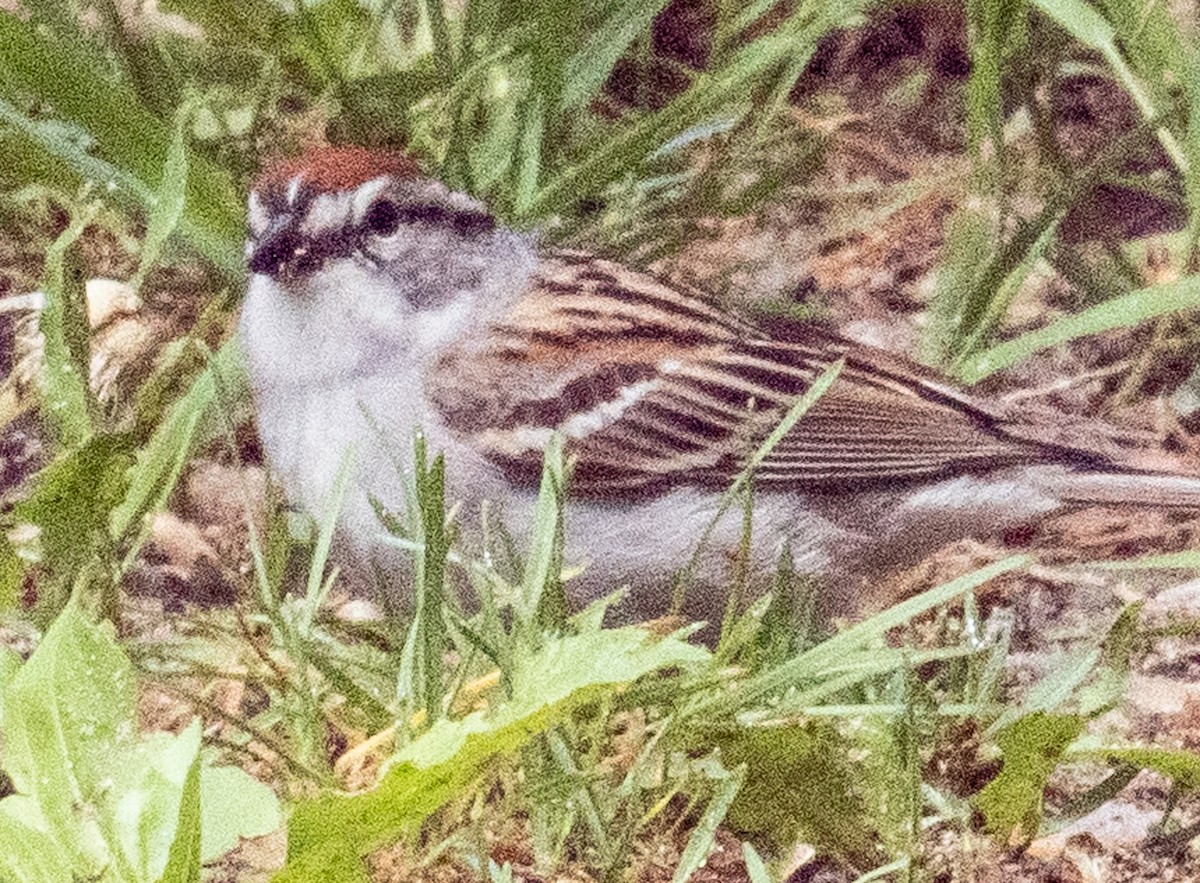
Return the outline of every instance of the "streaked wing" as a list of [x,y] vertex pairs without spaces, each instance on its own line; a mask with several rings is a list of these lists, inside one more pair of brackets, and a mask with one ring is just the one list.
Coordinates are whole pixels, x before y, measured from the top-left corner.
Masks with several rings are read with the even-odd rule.
[[553,431],[562,432],[576,461],[572,490],[581,495],[650,492],[681,484],[727,485],[817,376],[841,356],[847,361],[836,383],[770,452],[755,474],[758,484],[804,489],[949,474],[1038,459],[1039,447],[992,428],[993,414],[899,360],[866,350],[806,326],[777,337],[728,316],[697,294],[589,256],[564,253],[546,259],[530,292],[502,324],[484,337],[447,353],[432,373],[428,389],[448,425],[520,480],[537,480],[543,447]]

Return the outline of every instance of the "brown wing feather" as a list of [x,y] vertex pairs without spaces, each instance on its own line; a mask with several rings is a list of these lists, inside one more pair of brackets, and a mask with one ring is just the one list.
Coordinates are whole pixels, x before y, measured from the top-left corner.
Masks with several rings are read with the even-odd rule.
[[[868,484],[981,470],[1047,458],[1058,445],[1043,443],[1004,412],[969,398],[904,360],[863,348],[811,326],[791,325],[776,335],[732,318],[694,293],[596,258],[568,253],[547,259],[532,287],[506,321],[486,337],[446,354],[431,376],[429,392],[451,429],[471,436],[475,445],[516,477],[532,482],[539,474],[543,447],[554,429],[563,433],[575,464],[573,489],[583,495],[655,491],[683,484],[727,485],[818,375],[840,356],[847,361],[837,381],[767,456],[755,474],[759,485],[811,490],[847,482]],[[1063,457],[1088,458],[1093,452],[1062,444]]]

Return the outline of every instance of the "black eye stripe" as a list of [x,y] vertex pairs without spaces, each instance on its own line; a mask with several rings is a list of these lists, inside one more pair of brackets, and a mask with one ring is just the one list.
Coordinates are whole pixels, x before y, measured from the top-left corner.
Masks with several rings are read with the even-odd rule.
[[[398,226],[403,224],[433,226],[447,226],[461,234],[472,234],[488,232],[494,229],[494,220],[484,212],[455,209],[436,204],[415,204],[395,207],[394,221]],[[374,206],[363,224],[371,231],[370,222]]]
[[419,224],[438,225],[445,224],[449,219],[449,211],[445,208],[435,204],[423,205],[422,204],[405,206],[399,210],[398,215],[401,223],[411,224],[415,223]]

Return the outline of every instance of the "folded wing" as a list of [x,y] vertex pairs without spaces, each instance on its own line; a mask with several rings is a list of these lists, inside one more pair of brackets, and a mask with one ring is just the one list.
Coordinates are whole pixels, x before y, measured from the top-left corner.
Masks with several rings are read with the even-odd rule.
[[651,494],[679,485],[728,486],[817,376],[841,357],[845,364],[835,384],[769,453],[755,472],[756,485],[806,491],[846,485],[880,485],[1051,459],[1085,463],[1109,460],[1102,440],[1088,447],[1080,430],[1074,442],[1039,440],[1036,420],[1024,422],[958,392],[902,359],[855,345],[810,325],[790,325],[775,334],[739,321],[708,303],[701,295],[589,256],[564,252],[546,260],[528,295],[493,332],[448,352],[430,374],[429,391],[445,422],[517,479],[533,483],[539,474],[543,448],[553,432],[561,432],[574,459],[573,493],[588,496]]

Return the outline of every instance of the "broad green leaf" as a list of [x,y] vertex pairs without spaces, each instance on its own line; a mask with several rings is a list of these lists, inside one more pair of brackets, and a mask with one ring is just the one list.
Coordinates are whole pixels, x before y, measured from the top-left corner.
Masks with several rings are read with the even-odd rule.
[[1024,232],[1039,231],[1035,239],[1027,236],[1014,237],[1014,242],[1021,247],[1009,256],[1016,261],[1015,265],[1001,267],[1000,271],[1008,270],[996,285],[983,287],[977,290],[980,295],[976,311],[965,315],[964,337],[958,351],[962,353],[973,353],[990,341],[996,328],[1000,325],[1010,306],[1055,239],[1062,213],[1046,212]]
[[461,720],[441,719],[392,758],[375,789],[352,795],[333,793],[299,804],[289,823],[289,861],[276,881],[307,880],[320,873],[325,880],[364,880],[359,857],[415,828],[433,811],[471,786],[495,755],[516,751],[529,740],[614,684],[624,684],[663,667],[694,664],[707,658],[707,652],[674,639],[655,641],[643,630],[628,628],[552,640],[524,661],[514,674],[510,699],[487,714],[475,713]]
[[112,858],[101,831],[99,807],[108,794],[114,759],[131,746],[136,721],[136,688],[128,662],[114,643],[110,626],[90,624],[76,605],[70,604],[51,625],[38,648],[5,690],[5,738],[4,765],[18,793],[37,801],[48,828],[65,849],[77,876],[96,875]]
[[1007,843],[1013,844],[1027,841],[1036,835],[1041,825],[1043,792],[1047,781],[1069,745],[1083,730],[1085,718],[1074,715],[1058,715],[1040,711],[1020,719],[999,735],[998,741],[1003,757],[1003,766],[1000,773],[974,798],[974,802],[983,814],[987,828]]
[[[19,795],[0,800],[0,833],[13,814],[52,837],[60,852],[46,850],[45,862],[53,866],[59,852],[72,871],[56,879],[101,878],[116,881],[198,881],[202,859],[216,859],[233,845],[238,836],[257,836],[279,826],[278,806],[271,792],[239,770],[211,769],[201,765],[199,720],[178,736],[162,733],[138,740],[136,690],[131,664],[116,644],[108,624],[93,625],[72,602],[54,622],[29,661],[4,686],[4,765]],[[5,838],[0,835],[0,869],[18,879],[40,879],[20,855],[6,850]],[[214,830],[202,839],[201,819],[208,819]],[[37,833],[23,835],[32,842]]]
[[97,549],[108,546],[107,526],[110,514],[126,492],[126,473],[132,462],[131,440],[125,436],[96,436],[80,448],[65,455],[40,471],[30,495],[15,507],[17,520],[36,525],[39,529],[45,564],[57,575],[72,577]]
[[36,801],[26,796],[10,796],[0,801],[0,878],[7,883],[61,883],[72,879],[73,865],[67,848],[46,823]]
[[729,819],[734,828],[760,835],[776,849],[785,849],[799,838],[827,851],[868,862],[878,859],[873,850],[872,828],[862,796],[856,787],[856,778],[862,774],[849,761],[849,744],[829,721],[816,721],[787,725],[749,727],[715,737],[725,764],[746,766],[746,782],[729,810]]
[[[179,811],[173,825],[174,836],[171,841],[166,866],[158,880],[162,883],[200,883],[202,867],[202,822],[201,759],[198,749],[193,756],[180,790]],[[242,809],[233,802],[234,794],[224,794],[217,801],[224,803],[227,811],[238,811]],[[196,732],[196,747],[199,747],[199,723],[197,719],[188,730]],[[179,736],[181,742],[186,733]]]
[[[110,842],[118,846],[125,864],[137,880],[160,880],[166,876],[175,880],[197,879],[199,869],[199,803],[198,770],[200,746],[200,727],[197,719],[178,736],[158,732],[144,742],[124,748],[121,757],[113,756],[111,813],[102,816]],[[185,820],[185,827],[180,827],[181,819]]]
[[1036,352],[1082,337],[1117,328],[1133,327],[1150,319],[1200,307],[1200,275],[1191,275],[1178,280],[1134,291],[1057,320],[1042,328],[997,345],[981,353],[964,359],[957,371],[958,378],[965,382],[974,383],[996,372],[1012,366]]
[[[1058,226],[1075,197],[1075,187],[1065,187],[1052,194],[1037,216],[1019,224],[1010,236],[993,245],[1000,235],[998,208],[994,219],[989,211],[971,207],[957,212],[948,224],[950,251],[946,264],[939,273],[933,320],[926,336],[927,357],[936,362],[950,360],[956,370],[960,361],[988,341],[1010,304],[1055,238]],[[976,195],[968,201],[987,202],[987,195]]]
[[204,863],[212,862],[235,847],[239,839],[260,837],[278,830],[283,821],[278,800],[269,785],[256,779],[238,767],[203,765],[199,775],[200,813],[200,857]]

